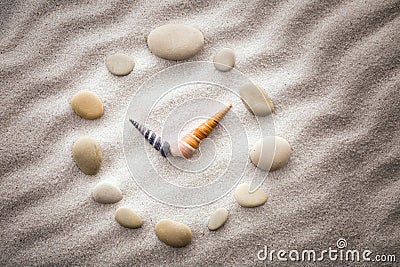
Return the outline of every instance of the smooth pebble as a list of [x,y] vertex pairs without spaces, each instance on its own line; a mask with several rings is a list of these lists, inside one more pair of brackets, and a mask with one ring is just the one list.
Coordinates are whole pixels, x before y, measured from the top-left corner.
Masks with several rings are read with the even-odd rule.
[[110,73],[111,73],[115,75],[120,76],[128,75],[133,69],[135,65],[133,58],[127,55],[123,54],[117,54],[119,53],[108,56],[106,60],[106,66]]
[[266,193],[260,188],[259,188],[255,191],[251,193],[250,192],[250,185],[246,183],[245,183],[238,185],[234,193],[234,197],[240,206],[252,208],[250,207],[256,207],[262,205],[267,201],[268,197]]
[[202,33],[197,29],[193,27],[187,25],[179,24],[166,24],[155,29],[151,31],[147,39],[148,46],[152,53],[159,57],[170,60],[182,60],[190,58],[197,54],[204,46],[204,37]]
[[228,214],[229,214],[228,210],[224,208],[219,208],[212,214],[209,220],[208,225],[209,230],[216,230],[220,228],[220,227],[224,225],[228,218]]
[[189,227],[185,224],[168,219],[162,219],[156,224],[155,229],[156,234],[159,239],[166,244],[175,247],[183,247],[187,245],[191,242],[192,237],[192,233]]
[[214,57],[214,65],[217,70],[224,72],[228,71],[234,67],[235,65],[235,54],[233,50],[228,48],[223,48],[216,53]]
[[131,208],[127,207],[121,207],[116,210],[115,214],[115,218],[118,223],[122,226],[128,228],[138,228],[142,226],[143,225],[143,221],[141,217],[134,212]]
[[111,183],[107,182],[101,182],[94,187],[93,192],[93,199],[97,202],[104,204],[110,204],[119,202],[122,198],[122,193],[120,189]]
[[93,120],[98,118],[102,116],[104,111],[103,108],[103,104],[101,100],[98,95],[93,92],[87,90],[83,90],[78,92],[78,93],[74,95],[71,101],[71,105],[74,112],[83,118]]
[[259,86],[252,83],[248,83],[241,86],[239,90],[240,95],[243,103],[248,110],[252,113],[257,116],[266,116],[274,112],[274,105],[272,101],[266,92]]
[[290,157],[291,153],[291,149],[290,145],[287,140],[281,137],[277,136],[267,136],[267,137],[259,139],[253,146],[250,152],[250,158],[253,164],[255,164],[257,167],[267,171],[270,170],[272,171],[282,167],[287,163]]
[[102,153],[100,145],[98,144],[96,140],[90,137],[84,136],[75,141],[72,150],[73,158],[75,162],[79,168],[82,172],[89,175],[93,175],[97,173],[101,167],[102,161]]

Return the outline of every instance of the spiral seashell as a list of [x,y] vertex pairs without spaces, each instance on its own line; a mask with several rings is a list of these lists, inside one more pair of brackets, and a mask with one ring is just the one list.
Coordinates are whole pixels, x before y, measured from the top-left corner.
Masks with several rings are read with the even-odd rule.
[[178,149],[181,155],[182,156],[187,159],[191,158],[200,145],[201,141],[208,137],[208,136],[218,124],[219,122],[226,114],[232,107],[232,104],[230,104],[221,110],[212,117],[208,119],[195,129],[188,134],[183,137],[178,143]]
[[161,137],[159,136],[154,132],[150,130],[141,124],[131,119],[130,120],[130,121],[133,125],[144,137],[156,150],[160,152],[163,157],[166,157],[170,155],[170,145],[167,141],[162,141]]

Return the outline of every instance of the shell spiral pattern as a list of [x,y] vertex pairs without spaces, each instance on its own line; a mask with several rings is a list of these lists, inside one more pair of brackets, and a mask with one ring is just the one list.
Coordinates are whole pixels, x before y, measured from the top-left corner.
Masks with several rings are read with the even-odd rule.
[[163,157],[166,157],[170,155],[170,151],[169,147],[170,147],[169,143],[165,141],[163,142],[160,136],[159,136],[154,132],[150,130],[143,125],[137,122],[132,119],[130,119],[130,121],[133,125],[144,137],[156,150],[160,152]]
[[183,157],[187,159],[192,157],[194,153],[199,146],[202,140],[208,137],[208,136],[218,124],[219,122],[226,114],[232,107],[232,104],[230,104],[221,110],[212,117],[208,119],[195,129],[188,134],[183,137],[178,143],[178,148]]
[[[400,64],[400,0],[334,1],[327,0],[271,1],[256,0],[244,1],[117,1],[10,1],[2,0],[0,4],[0,176],[1,266],[113,265],[118,266],[141,265],[229,265],[290,265],[291,261],[282,262],[275,256],[273,261],[257,259],[257,251],[266,245],[270,247],[292,247],[299,250],[337,248],[336,242],[340,236],[347,240],[348,245],[343,251],[372,249],[371,258],[378,254],[395,254],[397,262],[381,262],[387,266],[399,264],[400,244],[399,114]],[[183,203],[185,188],[171,202],[160,186],[165,177],[145,177],[148,171],[130,175],[144,162],[159,167],[148,159],[137,158],[126,168],[121,145],[127,154],[136,152],[138,147],[127,147],[129,138],[142,138],[125,114],[152,129],[143,119],[154,103],[168,89],[163,85],[171,81],[156,72],[179,64],[212,59],[214,51],[224,46],[233,48],[238,57],[238,69],[265,88],[278,105],[276,120],[279,134],[285,133],[297,151],[291,165],[274,174],[263,187],[272,194],[273,200],[268,207],[251,210],[238,209],[232,193],[217,201],[201,201],[195,191],[189,203]],[[177,62],[158,59],[151,55],[144,40],[151,28],[168,22],[188,23],[202,31],[206,39],[206,46],[194,59]],[[69,151],[74,138],[88,133],[103,145],[105,163],[97,177],[84,176],[72,163]],[[156,221],[164,217],[182,221],[190,226],[193,233],[193,244],[181,250],[163,246],[152,231]],[[93,89],[105,103],[105,116],[97,121],[85,121],[74,115],[68,105],[70,98],[80,89]],[[123,203],[103,207],[91,202],[88,189],[98,181],[111,179],[125,188]],[[124,79],[111,76],[102,63],[105,55],[113,52],[125,52],[134,57],[137,65],[136,70]],[[123,205],[130,205],[147,220],[142,230],[124,230],[112,219],[113,211]],[[221,232],[210,234],[205,226],[209,215],[220,205],[232,209],[231,220]],[[136,115],[139,92],[152,103],[145,112]],[[243,140],[233,130],[243,123],[225,124],[235,145]],[[326,253],[321,265],[353,265],[350,261],[332,261]],[[182,87],[181,93],[170,96],[186,100],[195,98],[191,91]],[[156,119],[164,122],[173,106],[156,106],[163,116]],[[242,125],[250,134],[257,129],[255,121],[245,120]],[[241,106],[236,114],[251,118],[251,114]],[[178,141],[175,134],[170,139],[154,128],[164,141]],[[170,181],[178,183],[190,175],[181,173],[182,178],[171,177]],[[199,74],[187,76],[203,78],[205,64],[201,65]],[[203,172],[205,178],[213,176],[214,167]],[[311,261],[293,261],[294,265],[312,265]],[[237,70],[233,69],[226,73],[215,72],[226,78]],[[129,98],[135,99],[131,110],[127,113]],[[216,71],[212,61],[208,73]],[[361,261],[355,265],[368,266],[368,262]],[[148,84],[141,89],[137,88],[142,81]],[[236,104],[242,105],[240,98],[234,98]],[[144,191],[161,202],[151,200]],[[304,231],[304,221],[308,228],[316,231]],[[188,80],[178,75],[173,80]],[[213,187],[218,198],[220,188]],[[250,174],[240,179],[250,181]],[[327,220],[321,225],[321,214]],[[221,122],[227,119],[235,105]],[[124,119],[123,136],[120,128]],[[176,70],[190,69],[186,66]],[[264,128],[261,133],[270,133]]]

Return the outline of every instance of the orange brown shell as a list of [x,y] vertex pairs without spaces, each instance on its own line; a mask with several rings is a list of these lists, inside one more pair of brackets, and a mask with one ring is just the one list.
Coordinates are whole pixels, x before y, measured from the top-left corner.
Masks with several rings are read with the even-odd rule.
[[208,119],[195,129],[183,137],[178,143],[178,148],[183,157],[187,159],[191,157],[199,146],[202,140],[208,137],[208,136],[218,124],[219,122],[231,108],[233,104],[231,104],[221,110],[212,117]]

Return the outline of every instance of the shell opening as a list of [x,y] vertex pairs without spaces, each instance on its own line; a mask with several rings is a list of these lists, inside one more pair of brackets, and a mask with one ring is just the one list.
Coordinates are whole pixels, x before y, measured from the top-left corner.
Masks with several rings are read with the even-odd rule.
[[183,157],[187,159],[191,158],[200,145],[203,140],[208,137],[211,132],[212,132],[219,122],[226,114],[232,107],[232,104],[230,104],[215,114],[215,115],[208,119],[192,131],[184,136],[178,143],[177,148],[179,151],[179,153],[175,152]]

